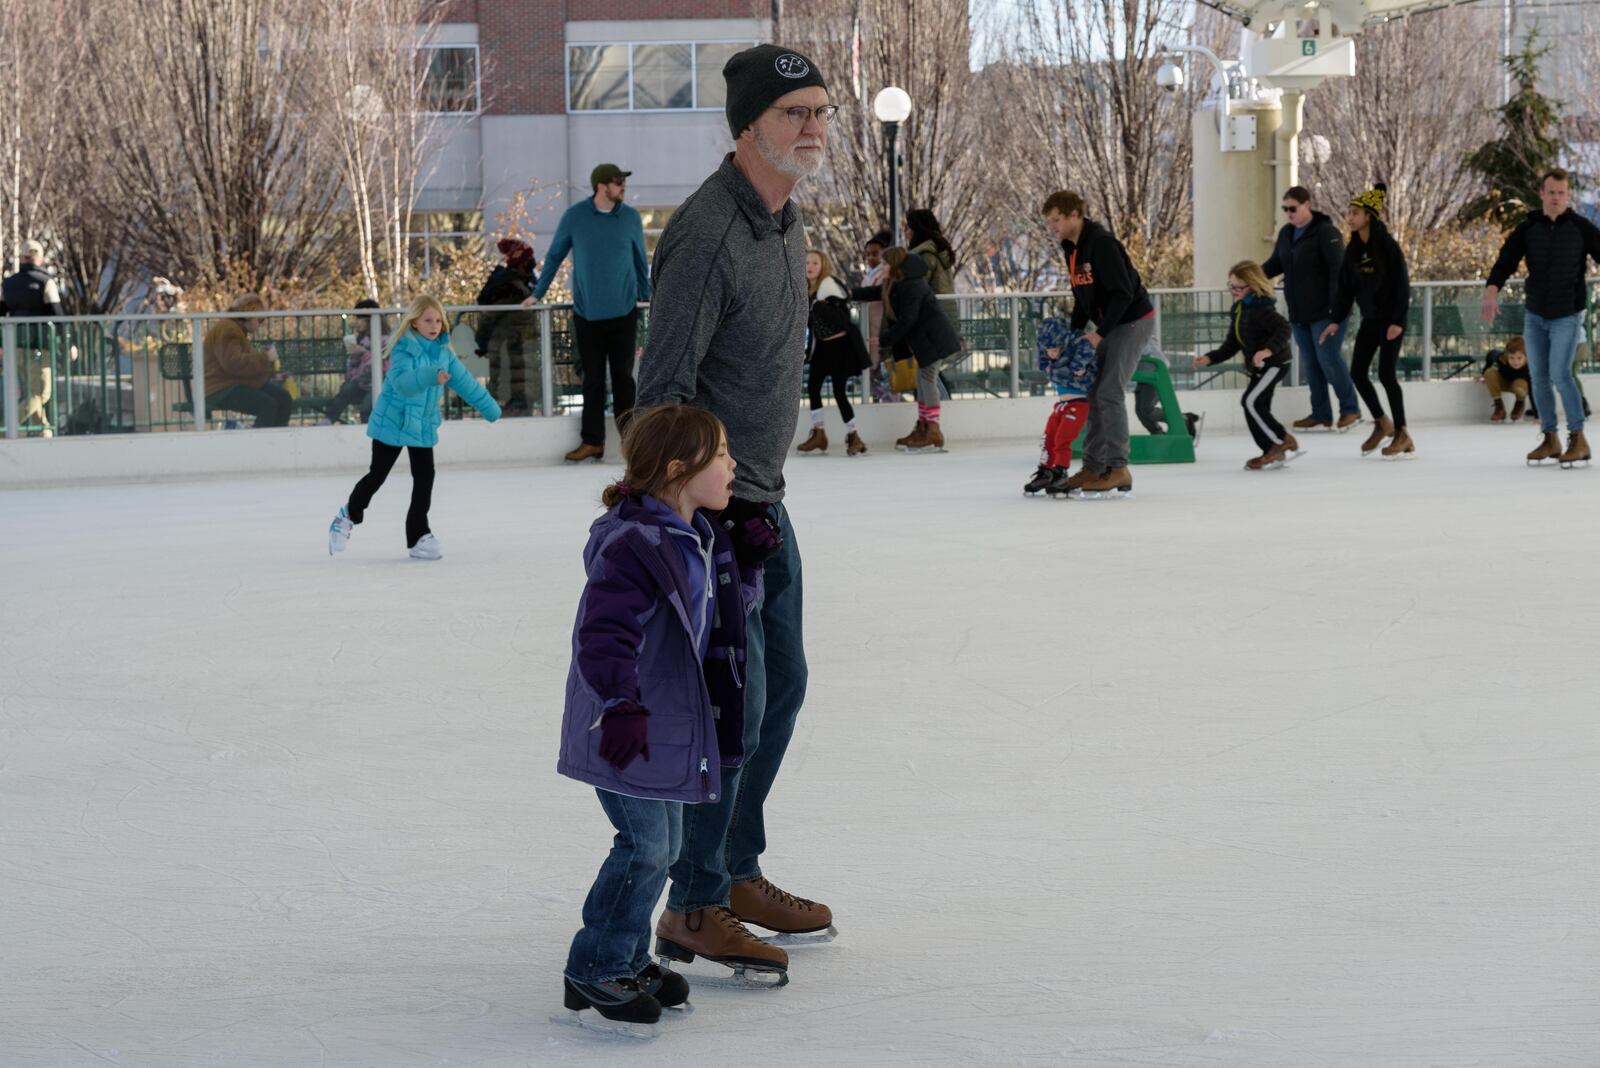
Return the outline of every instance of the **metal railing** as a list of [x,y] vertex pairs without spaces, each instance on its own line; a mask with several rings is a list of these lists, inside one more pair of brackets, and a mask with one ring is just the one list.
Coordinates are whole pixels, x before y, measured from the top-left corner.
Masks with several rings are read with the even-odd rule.
[[[278,353],[282,381],[295,394],[293,419],[305,424],[327,417],[349,375],[351,345],[365,337],[372,352],[379,352],[400,308],[240,313],[180,313],[0,319],[5,437],[89,433],[166,432],[238,426],[245,416],[195,399],[206,398],[204,335],[216,319],[254,320],[252,341]],[[569,303],[531,306],[451,306],[452,346],[474,376],[495,386],[507,414],[559,415],[582,407],[582,385]],[[1070,317],[1070,293],[963,293],[939,298],[955,305],[966,354],[943,377],[954,397],[1012,397],[1045,394],[1048,382],[1036,368],[1035,347],[1039,324],[1049,316]],[[1490,325],[1479,319],[1480,280],[1415,284],[1400,370],[1403,378],[1422,380],[1477,375],[1485,352],[1522,331],[1521,282],[1513,280],[1500,295],[1500,312]],[[1219,345],[1228,327],[1231,296],[1220,289],[1153,289],[1159,342],[1178,389],[1226,388],[1238,384],[1228,367],[1192,370],[1189,358]],[[1600,279],[1592,280],[1579,369],[1600,369],[1600,355],[1592,344],[1600,311]],[[483,314],[499,316],[486,356],[476,355],[473,335]],[[372,359],[368,371],[368,401],[382,389],[383,360]],[[474,413],[457,399],[446,400],[446,418],[467,418]],[[648,330],[649,306],[640,305],[639,346]],[[851,392],[869,396],[868,375],[861,375]],[[867,331],[866,307],[857,306],[860,329]],[[1299,383],[1299,359],[1294,360],[1291,384]]]

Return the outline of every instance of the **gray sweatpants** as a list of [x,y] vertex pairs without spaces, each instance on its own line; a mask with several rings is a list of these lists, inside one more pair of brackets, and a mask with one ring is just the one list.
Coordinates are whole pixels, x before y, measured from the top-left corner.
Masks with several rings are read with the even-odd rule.
[[1154,315],[1117,327],[1104,335],[1096,353],[1097,364],[1096,377],[1089,396],[1090,409],[1085,436],[1085,468],[1094,471],[1104,471],[1127,466],[1129,449],[1129,427],[1127,415],[1126,392],[1130,378],[1153,333],[1156,321]]

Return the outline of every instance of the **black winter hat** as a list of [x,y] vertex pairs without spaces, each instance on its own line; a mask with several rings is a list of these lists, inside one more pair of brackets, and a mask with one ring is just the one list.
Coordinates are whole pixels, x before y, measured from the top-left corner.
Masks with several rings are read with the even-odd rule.
[[826,89],[826,84],[814,63],[794,50],[771,44],[762,44],[737,53],[728,60],[723,69],[726,86],[726,114],[733,138],[737,139],[743,130],[756,121],[764,110],[781,97],[797,89],[814,86]]

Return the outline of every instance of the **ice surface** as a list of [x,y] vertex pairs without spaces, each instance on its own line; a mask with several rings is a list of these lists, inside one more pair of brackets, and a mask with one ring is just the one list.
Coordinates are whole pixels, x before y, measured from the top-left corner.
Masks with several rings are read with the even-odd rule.
[[1036,455],[1030,446],[791,461],[791,500],[805,557],[812,690],[769,813],[768,876],[835,909],[839,941],[792,951],[792,983],[778,992],[696,990],[697,1012],[644,1049],[553,1024],[566,948],[610,833],[591,792],[553,772],[581,544],[608,468],[441,469],[433,517],[444,561],[405,558],[403,466],[340,558],[326,556],[326,525],[364,459],[353,453],[348,477],[0,492],[0,1066],[174,1068],[591,1064],[1249,1066],[1591,1066],[1600,1061],[1600,565],[1600,471],[1526,470],[1527,428],[1422,427],[1413,463],[1358,459],[1359,434],[1305,437],[1310,453],[1283,472],[1243,473],[1247,439],[1207,437],[1198,465],[1136,468],[1138,500],[1114,504],[1022,498]]

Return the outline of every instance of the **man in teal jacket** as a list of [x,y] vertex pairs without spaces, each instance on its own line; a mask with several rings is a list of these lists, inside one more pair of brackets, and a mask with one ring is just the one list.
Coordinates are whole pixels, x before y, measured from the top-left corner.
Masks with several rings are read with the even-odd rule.
[[572,289],[574,306],[573,327],[581,368],[584,401],[580,445],[564,457],[569,462],[603,458],[605,442],[606,371],[610,369],[614,413],[620,431],[635,402],[636,390],[633,373],[638,303],[649,299],[649,265],[645,250],[642,221],[638,212],[623,202],[627,177],[632,174],[611,163],[602,163],[591,174],[592,197],[580,201],[565,211],[545,259],[533,297],[542,300],[569,250],[573,255]]

